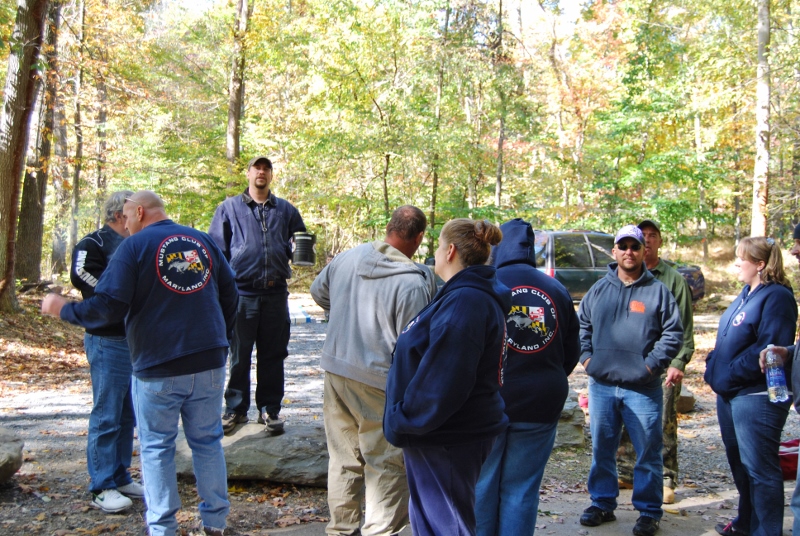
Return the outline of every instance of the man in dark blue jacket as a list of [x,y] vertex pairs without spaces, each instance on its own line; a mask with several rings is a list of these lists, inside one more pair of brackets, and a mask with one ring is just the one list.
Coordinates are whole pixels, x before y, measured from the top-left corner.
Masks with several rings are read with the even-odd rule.
[[581,302],[578,314],[581,328],[581,362],[589,376],[589,405],[593,452],[593,458],[587,484],[592,504],[579,519],[583,526],[596,526],[616,519],[614,513],[619,493],[616,458],[623,422],[638,455],[634,471],[633,506],[641,514],[633,529],[634,536],[652,536],[658,529],[663,512],[662,413],[663,406],[661,376],[681,349],[683,342],[683,330],[676,301],[667,287],[653,276],[644,265],[644,237],[638,226],[626,225],[617,234],[612,252],[616,262],[609,264],[606,276],[593,285]]
[[221,251],[207,234],[175,223],[167,218],[162,200],[153,192],[141,191],[129,197],[123,208],[126,227],[131,235],[118,248],[98,283],[93,296],[81,302],[71,304],[59,295],[49,294],[42,302],[42,312],[90,329],[125,320],[133,372],[133,400],[138,423],[148,528],[151,536],[174,536],[178,528],[176,514],[180,506],[174,457],[179,418],[192,453],[198,492],[204,500],[198,505],[205,534],[222,536],[230,505],[227,499],[227,472],[221,441],[223,436],[219,410],[222,400],[228,339],[233,327],[238,297],[233,274]]
[[[135,418],[131,393],[131,362],[123,321],[114,324],[86,330],[84,343],[92,381],[93,406],[90,414],[87,441],[87,465],[90,478],[89,488],[93,497],[91,505],[110,513],[121,511],[133,505],[129,497],[143,498],[144,490],[141,484],[133,481],[129,473],[132,458]],[[93,295],[99,279],[117,248],[127,235],[122,210],[126,198],[133,195],[133,191],[117,191],[110,196],[104,206],[105,225],[82,238],[73,250],[70,278],[73,285],[86,300]]]
[[279,414],[284,393],[284,360],[288,355],[290,332],[287,279],[291,278],[290,263],[293,233],[304,232],[306,227],[297,209],[286,200],[276,197],[270,190],[273,175],[272,162],[262,155],[250,160],[247,167],[248,188],[240,195],[226,199],[216,210],[209,232],[223,252],[235,272],[240,298],[231,350],[230,376],[225,395],[226,408],[222,418],[224,434],[232,433],[238,423],[247,423],[250,404],[251,355],[255,344],[257,363],[257,381],[255,400],[259,413],[258,422],[266,424],[267,431],[273,434],[282,433],[284,424]]

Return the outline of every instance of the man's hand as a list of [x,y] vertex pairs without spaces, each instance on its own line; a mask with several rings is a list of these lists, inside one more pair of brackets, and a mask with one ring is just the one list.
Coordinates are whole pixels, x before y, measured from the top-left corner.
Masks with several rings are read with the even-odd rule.
[[[784,367],[789,358],[789,354],[786,347],[779,346],[775,346],[771,348],[782,360]],[[759,363],[762,373],[766,373],[766,356],[767,350],[766,348],[760,352],[759,357]]]
[[58,317],[60,316],[60,311],[67,302],[67,300],[58,294],[52,293],[46,295],[42,302],[41,309],[42,314]]
[[666,375],[665,384],[666,387],[672,387],[676,385],[681,382],[684,376],[684,372],[677,368],[673,367],[668,367]]

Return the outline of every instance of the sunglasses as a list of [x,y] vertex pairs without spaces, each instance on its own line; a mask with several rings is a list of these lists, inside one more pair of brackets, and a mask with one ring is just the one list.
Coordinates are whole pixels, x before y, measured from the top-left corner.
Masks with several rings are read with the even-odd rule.
[[642,247],[642,245],[638,243],[634,243],[632,244],[617,244],[616,246],[618,250],[623,251],[630,249],[633,251],[639,251]]

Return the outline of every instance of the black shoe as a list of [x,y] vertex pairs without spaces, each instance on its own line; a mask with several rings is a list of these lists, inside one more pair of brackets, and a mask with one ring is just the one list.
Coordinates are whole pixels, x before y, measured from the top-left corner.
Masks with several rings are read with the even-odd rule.
[[249,421],[247,415],[240,414],[233,412],[226,412],[222,417],[222,425],[223,433],[227,435],[234,431],[238,423],[245,423]]
[[271,435],[281,435],[284,431],[284,422],[277,413],[268,413],[264,408],[259,415],[259,423],[264,423],[266,431]]
[[580,524],[586,526],[594,527],[606,522],[614,521],[617,519],[612,511],[606,511],[596,506],[591,506],[585,510],[580,519]]
[[647,516],[640,516],[637,521],[632,531],[635,536],[653,536],[658,531],[660,523],[657,519]]
[[730,522],[726,525],[720,523],[715,526],[715,529],[717,533],[723,536],[749,536],[748,533],[734,527],[732,522]]

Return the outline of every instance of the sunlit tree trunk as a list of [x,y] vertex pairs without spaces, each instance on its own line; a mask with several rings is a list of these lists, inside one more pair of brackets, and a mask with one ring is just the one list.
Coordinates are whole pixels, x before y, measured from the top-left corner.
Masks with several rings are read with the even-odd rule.
[[49,3],[45,36],[45,43],[41,53],[45,58],[48,67],[44,83],[44,94],[40,116],[37,149],[31,164],[32,171],[25,173],[17,239],[18,248],[15,269],[17,278],[35,282],[41,279],[42,248],[44,227],[45,198],[51,157],[54,120],[54,107],[57,85],[57,46],[61,6],[60,2],[54,1]]
[[47,4],[47,0],[18,0],[14,30],[11,38],[12,46],[9,55],[2,113],[0,117],[0,216],[0,284],[0,312],[11,312],[19,309],[15,293],[14,265],[16,244],[15,240],[21,177],[23,172],[28,141],[30,120],[33,112],[36,70],[32,68],[41,48]]
[[240,124],[243,111],[244,91],[245,47],[245,41],[250,13],[248,0],[238,0],[236,16],[233,35],[234,39],[234,51],[232,60],[229,93],[228,117],[226,143],[226,157],[229,162],[230,181],[229,186],[233,185],[235,178],[238,174],[237,166],[240,155],[240,143],[241,131]]
[[78,30],[78,69],[74,79],[75,113],[74,111],[75,149],[73,171],[69,241],[68,247],[69,251],[73,250],[77,242],[78,236],[78,217],[81,196],[80,187],[80,182],[83,160],[83,139],[82,108],[81,101],[83,85],[84,69],[83,65],[85,29],[85,19],[86,11],[85,2],[81,0],[78,6],[79,19]]
[[770,36],[770,0],[758,0],[758,33],[756,108],[756,135],[755,146],[756,150],[754,171],[751,228],[751,236],[762,236],[766,234],[767,212],[769,181],[770,135],[770,81],[769,58]]

